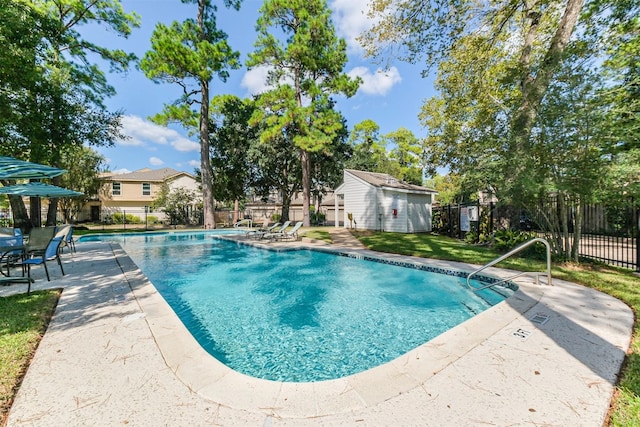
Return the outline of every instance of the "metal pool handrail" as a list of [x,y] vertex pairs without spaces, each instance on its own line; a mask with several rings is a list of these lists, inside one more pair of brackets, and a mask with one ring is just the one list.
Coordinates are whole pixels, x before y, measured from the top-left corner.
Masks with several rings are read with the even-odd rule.
[[[527,273],[528,272],[522,272],[508,278],[477,288],[473,287],[470,281],[472,277],[485,269],[490,267],[534,244],[541,241],[546,246],[547,270],[547,285],[552,286],[551,267],[551,250],[550,245],[544,238],[535,238],[522,244],[505,254],[474,271],[468,274],[467,279],[467,286],[474,291],[478,291],[500,284],[513,279]],[[539,273],[536,277],[536,281],[538,281]]]

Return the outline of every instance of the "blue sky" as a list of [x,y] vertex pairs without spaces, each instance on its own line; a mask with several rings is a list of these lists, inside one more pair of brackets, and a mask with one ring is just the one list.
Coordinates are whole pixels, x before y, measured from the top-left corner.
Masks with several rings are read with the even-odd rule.
[[[423,101],[434,94],[432,79],[421,78],[422,66],[398,62],[383,71],[380,65],[365,57],[355,38],[371,24],[364,13],[369,0],[328,0],[338,35],[347,41],[349,61],[344,72],[360,76],[364,82],[353,98],[337,97],[337,107],[347,120],[349,130],[362,120],[370,119],[379,124],[381,136],[405,126],[420,138],[425,135],[417,117]],[[164,104],[179,98],[180,89],[177,85],[153,83],[135,68],[125,74],[108,74],[109,83],[116,88],[117,95],[105,101],[109,110],[121,110],[124,115],[124,133],[130,138],[118,142],[115,147],[97,149],[106,157],[110,170],[126,172],[148,167],[153,169],[167,167],[192,173],[200,165],[197,138],[188,135],[184,129],[173,126],[166,128],[151,123],[147,118],[162,110]],[[178,0],[121,0],[125,11],[135,11],[141,16],[142,24],[127,40],[94,25],[81,30],[86,38],[97,44],[113,48],[118,47],[134,53],[141,58],[150,47],[150,38],[157,22],[168,23],[195,16],[195,5],[184,5]],[[228,34],[228,41],[232,48],[240,52],[243,65],[256,39],[255,25],[262,0],[244,0],[240,11],[228,10],[222,7],[218,11],[217,25]],[[216,79],[211,83],[212,94],[233,94],[243,98],[264,90],[264,71],[259,69],[249,71],[245,67],[232,71],[226,83]]]

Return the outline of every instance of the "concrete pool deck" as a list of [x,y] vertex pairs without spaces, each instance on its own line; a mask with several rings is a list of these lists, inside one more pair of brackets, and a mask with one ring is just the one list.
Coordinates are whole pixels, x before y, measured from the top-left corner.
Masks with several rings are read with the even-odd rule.
[[[616,380],[630,340],[634,314],[624,303],[600,292],[556,279],[553,286],[536,285],[531,278],[517,278],[520,289],[514,296],[403,356],[377,368],[342,379],[312,383],[282,383],[255,379],[230,370],[200,348],[157,291],[119,246],[105,243],[79,243],[76,255],[63,255],[66,276],[62,277],[56,265],[51,266],[52,281],[41,280],[42,268],[33,269],[37,284],[31,288],[64,287],[56,312],[31,364],[9,414],[8,426],[98,425],[183,426],[220,425],[224,426],[379,425],[542,425],[601,426],[605,419]],[[403,260],[470,272],[473,266],[407,257],[396,257]],[[26,285],[0,286],[0,295],[26,291]],[[345,245],[346,249],[363,255],[393,257]],[[505,277],[510,272],[490,268],[489,274]]]

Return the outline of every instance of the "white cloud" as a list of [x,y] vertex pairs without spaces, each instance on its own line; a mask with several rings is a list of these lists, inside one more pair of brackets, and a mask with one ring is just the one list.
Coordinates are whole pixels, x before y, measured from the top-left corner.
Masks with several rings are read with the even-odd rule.
[[132,172],[128,169],[124,168],[121,169],[119,169],[112,171],[112,173],[117,175],[120,174],[124,174]]
[[129,139],[117,141],[118,145],[148,147],[153,150],[153,144],[162,145],[169,145],[178,151],[184,152],[191,151],[199,151],[200,147],[198,143],[187,139],[175,130],[149,122],[137,116],[129,115],[122,118],[123,132]]
[[181,152],[198,151],[200,150],[200,144],[197,142],[189,140],[185,138],[181,138],[171,143],[171,144],[176,150]]
[[241,83],[241,87],[246,88],[250,95],[255,95],[260,94],[267,91],[269,87],[267,83],[267,77],[269,70],[269,66],[258,66],[246,72],[242,79]]
[[198,160],[190,160],[188,163],[188,165],[193,167],[196,168],[200,168],[201,166],[201,162]]
[[359,77],[362,79],[362,83],[359,89],[366,94],[373,95],[386,95],[391,89],[394,86],[402,81],[399,70],[395,67],[390,67],[387,71],[379,68],[373,73],[366,67],[359,66],[352,69],[348,74],[351,77]]
[[337,33],[340,37],[344,38],[347,43],[348,49],[353,52],[360,52],[363,50],[356,38],[361,34],[371,28],[374,22],[373,20],[367,17],[368,6],[369,0],[334,0],[331,4],[331,8],[333,12],[333,18]]
[[149,163],[154,166],[159,166],[165,163],[164,162],[164,161],[156,157],[150,157],[149,159]]

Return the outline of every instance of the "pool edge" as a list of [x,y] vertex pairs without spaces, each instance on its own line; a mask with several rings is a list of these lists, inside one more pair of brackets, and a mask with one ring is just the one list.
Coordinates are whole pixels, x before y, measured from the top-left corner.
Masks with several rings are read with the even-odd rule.
[[[205,351],[182,323],[151,282],[118,244],[111,244],[115,255],[129,283],[166,364],[185,386],[202,397],[227,407],[289,418],[330,415],[359,410],[376,405],[416,388],[531,309],[544,294],[544,288],[525,278],[518,281],[519,289],[508,299],[488,309],[426,343],[391,361],[363,372],[339,379],[308,383],[287,383],[254,378],[232,370]],[[473,266],[449,262],[401,257],[422,264],[429,264],[439,268],[452,268],[465,271]],[[372,251],[352,249],[348,251],[376,257],[401,258],[394,255],[377,253]],[[490,274],[502,277],[504,270],[494,269]],[[309,248],[300,244],[299,248]]]

